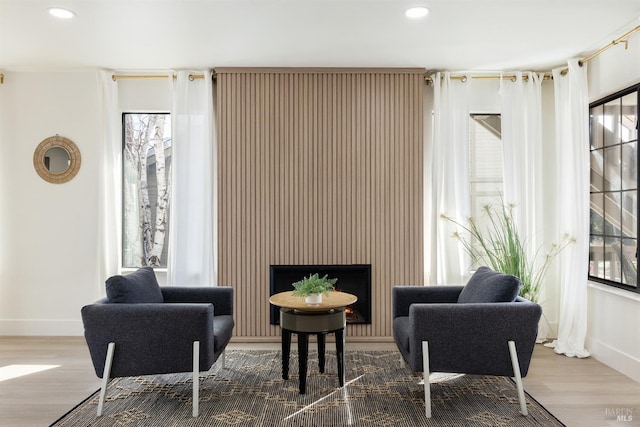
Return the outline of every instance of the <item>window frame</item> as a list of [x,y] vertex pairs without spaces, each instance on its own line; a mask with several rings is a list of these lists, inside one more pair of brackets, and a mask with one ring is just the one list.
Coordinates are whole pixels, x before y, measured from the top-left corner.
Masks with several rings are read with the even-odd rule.
[[[635,293],[640,293],[638,266],[638,243],[640,236],[640,207],[637,203],[640,199],[640,147],[638,139],[638,124],[640,120],[640,83],[634,85],[606,96],[589,104],[589,143],[590,165],[590,204],[589,209],[590,223],[588,240],[589,244],[589,256],[588,280]],[[591,242],[593,237],[605,239],[610,238],[619,239],[621,242],[625,240],[625,234],[622,230],[622,218],[620,226],[620,235],[607,234],[605,225],[602,234],[593,234],[591,224],[591,199],[593,194],[620,193],[620,207],[623,206],[622,196],[624,191],[635,191],[636,198],[635,215],[635,223],[636,231],[635,236],[626,237],[636,240],[636,270],[635,285],[622,283],[622,271],[620,282],[591,275],[591,267],[592,257]],[[621,102],[623,97],[636,93],[636,138],[628,141],[618,141],[614,144],[606,145],[603,134],[602,147],[594,147],[594,142],[591,114],[593,109],[607,104],[617,100]],[[636,148],[635,159],[636,189],[625,190],[622,185],[617,190],[607,190],[604,181],[606,174],[603,169],[603,181],[601,191],[593,191],[592,181],[591,166],[593,158],[592,152],[599,150],[604,153],[607,148],[624,147],[624,145],[635,141]],[[603,225],[605,224],[606,208],[603,214]],[[607,167],[603,159],[603,168]],[[621,151],[620,160],[624,157]],[[620,270],[623,269],[621,260]],[[621,170],[621,179],[623,174]]]

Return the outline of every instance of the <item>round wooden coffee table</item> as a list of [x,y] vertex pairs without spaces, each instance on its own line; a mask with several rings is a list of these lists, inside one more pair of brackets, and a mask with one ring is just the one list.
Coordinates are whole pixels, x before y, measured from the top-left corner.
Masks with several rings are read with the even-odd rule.
[[280,324],[282,332],[282,379],[288,379],[291,334],[295,332],[298,336],[299,368],[299,389],[301,394],[306,393],[306,381],[308,350],[308,334],[317,334],[319,370],[324,374],[325,356],[325,335],[329,333],[335,333],[338,376],[340,388],[344,385],[344,331],[346,323],[345,307],[356,302],[358,298],[354,295],[342,292],[331,292],[324,294],[321,304],[306,304],[304,297],[294,296],[291,291],[270,296],[269,302],[274,305],[280,307]]

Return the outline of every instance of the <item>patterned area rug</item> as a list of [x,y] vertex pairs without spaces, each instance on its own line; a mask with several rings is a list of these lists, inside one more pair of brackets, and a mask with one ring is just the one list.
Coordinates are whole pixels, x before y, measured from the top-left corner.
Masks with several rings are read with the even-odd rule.
[[310,352],[306,395],[298,394],[297,354],[292,352],[289,381],[281,379],[281,353],[277,351],[227,351],[227,367],[222,369],[218,362],[207,372],[200,375],[200,413],[198,418],[191,417],[191,374],[177,374],[113,379],[110,383],[102,417],[96,417],[98,396],[97,392],[51,426],[226,426],[369,426],[373,427],[386,426],[564,426],[527,394],[528,417],[520,416],[515,386],[509,378],[445,374],[432,375],[432,419],[425,418],[423,387],[418,384],[420,377],[401,365],[399,353],[392,351],[347,351],[345,357],[346,387],[338,388],[335,352],[327,352],[325,374],[318,373],[317,353]]

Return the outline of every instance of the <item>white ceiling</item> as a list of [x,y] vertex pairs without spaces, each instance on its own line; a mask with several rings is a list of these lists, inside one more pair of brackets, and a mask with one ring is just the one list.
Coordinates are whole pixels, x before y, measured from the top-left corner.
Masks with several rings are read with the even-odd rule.
[[[0,0],[0,70],[112,68],[122,70],[197,69],[227,66],[338,67],[421,67],[430,70],[547,70],[565,64],[569,57],[583,57],[640,24],[640,0],[279,0]],[[73,21],[59,21],[47,14],[48,6],[65,6],[78,14]],[[410,20],[404,16],[405,7],[422,3],[432,11],[423,20]]]

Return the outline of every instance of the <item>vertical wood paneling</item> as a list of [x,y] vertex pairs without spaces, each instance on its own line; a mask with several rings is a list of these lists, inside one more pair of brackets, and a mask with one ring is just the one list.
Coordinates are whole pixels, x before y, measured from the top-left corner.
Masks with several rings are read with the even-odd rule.
[[236,335],[248,339],[277,339],[280,331],[269,323],[269,265],[277,264],[372,264],[372,325],[349,325],[347,335],[353,337],[391,337],[391,287],[396,284],[417,284],[422,282],[422,175],[423,124],[422,120],[423,70],[293,69],[217,69],[217,106],[219,157],[218,219],[219,241],[219,283],[234,287],[236,294]]

